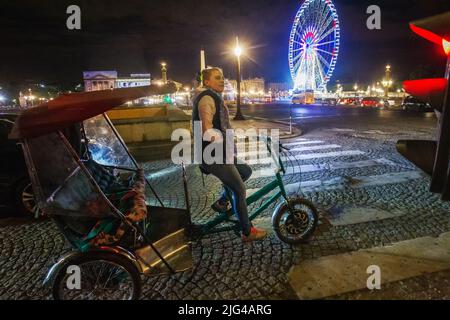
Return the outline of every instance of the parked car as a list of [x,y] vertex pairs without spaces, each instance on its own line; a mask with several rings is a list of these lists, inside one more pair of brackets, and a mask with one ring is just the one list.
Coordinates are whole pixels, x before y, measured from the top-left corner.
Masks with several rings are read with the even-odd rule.
[[408,111],[413,110],[425,112],[429,111],[433,111],[433,109],[429,103],[426,103],[421,101],[414,97],[410,96],[409,96],[404,99],[404,100],[401,106],[404,111]]
[[362,99],[360,104],[361,104],[362,107],[371,107],[388,108],[389,106],[389,102],[386,100],[382,98],[376,97],[366,97]]
[[359,105],[359,99],[357,98],[342,98],[338,100],[338,104],[341,105]]
[[326,98],[322,99],[322,105],[329,105],[333,106],[337,105],[338,101],[336,98]]
[[31,216],[35,216],[37,205],[35,200],[23,154],[22,149],[18,141],[8,139],[8,135],[11,130],[18,113],[16,110],[9,112],[4,112],[0,113],[0,197],[0,203],[15,210],[22,215]]
[[[35,218],[43,216],[42,211],[39,210],[31,184],[20,141],[7,139],[9,134],[19,113],[17,109],[10,111],[0,111],[0,206],[9,207],[13,210],[21,215]],[[85,154],[85,150],[80,147],[79,136],[80,127],[72,126],[63,132],[77,152]],[[100,147],[93,143],[93,148],[98,151],[96,155],[100,157],[106,157],[104,150],[100,153]]]

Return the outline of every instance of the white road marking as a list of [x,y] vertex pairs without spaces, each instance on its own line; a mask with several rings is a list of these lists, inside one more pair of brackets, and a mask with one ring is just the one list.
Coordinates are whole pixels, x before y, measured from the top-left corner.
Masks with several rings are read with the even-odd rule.
[[[284,163],[284,161],[293,160],[306,160],[326,158],[332,157],[351,156],[365,155],[365,152],[358,150],[347,150],[345,151],[334,152],[322,153],[315,153],[300,155],[294,155],[287,157],[282,157],[281,159]],[[272,162],[272,158],[264,158],[262,159],[253,159],[249,160],[248,165],[258,164],[269,164]]]
[[[398,166],[398,164],[394,162],[384,158],[379,159],[358,161],[352,162],[337,162],[321,164],[315,164],[286,167],[286,175],[290,175],[328,170],[335,170],[344,169],[361,168],[366,167],[387,165],[394,166]],[[250,180],[262,178],[273,177],[274,175],[274,168],[262,168],[264,169],[255,170],[251,176]]]
[[[339,189],[343,189],[344,187],[361,188],[372,186],[379,186],[400,183],[404,183],[426,177],[424,173],[417,171],[409,171],[405,172],[384,174],[380,175],[351,177],[351,181],[345,177],[337,177],[326,180],[313,180],[290,184],[285,186],[286,192],[291,193],[297,192],[300,188],[304,192],[318,191]],[[249,195],[260,189],[250,189],[246,191]]]
[[[255,159],[260,158],[266,158],[270,157],[269,153],[268,153],[267,149],[260,149],[260,150],[245,152],[246,151],[238,153],[238,157],[245,158],[243,157],[249,158],[251,157]],[[291,149],[292,153],[293,152],[314,151],[326,149],[332,149],[341,148],[341,146],[332,144],[334,145],[326,145],[312,146],[297,148]]]

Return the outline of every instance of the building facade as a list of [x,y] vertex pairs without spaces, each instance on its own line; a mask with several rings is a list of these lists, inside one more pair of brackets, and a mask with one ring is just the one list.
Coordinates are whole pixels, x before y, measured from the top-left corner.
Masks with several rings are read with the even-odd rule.
[[117,88],[123,88],[134,87],[147,86],[151,85],[151,76],[149,73],[141,74],[132,74],[128,77],[118,77],[117,71],[87,71],[83,72],[83,76],[85,91],[92,91],[107,90]]
[[[265,80],[262,78],[251,78],[253,79],[249,79],[243,80],[241,82],[241,91],[242,95],[246,95],[263,94],[265,91]],[[237,81],[235,80],[228,80],[230,84],[234,91],[237,91]]]
[[116,88],[125,88],[134,87],[147,86],[151,85],[151,75],[149,74],[131,74],[130,77],[123,77],[116,79]]
[[293,87],[286,82],[282,82],[278,83],[273,82],[268,84],[267,88],[269,92],[270,91],[274,93],[281,92],[289,91]]
[[83,76],[85,91],[95,91],[112,89],[116,88],[116,81],[118,77],[116,71],[87,71],[83,72]]

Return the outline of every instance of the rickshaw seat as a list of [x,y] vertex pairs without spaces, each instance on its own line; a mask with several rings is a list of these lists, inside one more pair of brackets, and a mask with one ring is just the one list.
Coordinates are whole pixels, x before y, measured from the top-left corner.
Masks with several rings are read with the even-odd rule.
[[[135,174],[132,185],[124,191],[122,184],[122,192],[110,195],[110,198],[116,196],[116,198],[110,199],[113,203],[125,216],[128,221],[133,222],[142,222],[147,216],[147,211],[145,189],[145,178],[143,170],[139,169]],[[127,230],[126,224],[117,219],[106,218],[98,221],[89,233],[82,240],[80,247],[83,251],[92,246],[112,245],[122,240]],[[109,170],[92,161],[87,167],[88,167],[95,180],[104,191],[119,188],[117,179]],[[119,200],[117,194],[121,196]]]
[[[114,207],[120,211],[126,218],[129,222],[142,222],[147,216],[147,211],[145,189],[145,177],[142,169],[137,170],[130,181],[124,181],[119,177],[114,175],[113,169],[108,168],[101,165],[92,160],[82,161],[98,185]],[[129,228],[117,215],[111,215],[103,218],[87,217],[62,217],[58,219],[60,227],[70,242],[81,251],[85,251],[92,247],[106,245],[115,245],[124,241],[128,244],[129,232]]]

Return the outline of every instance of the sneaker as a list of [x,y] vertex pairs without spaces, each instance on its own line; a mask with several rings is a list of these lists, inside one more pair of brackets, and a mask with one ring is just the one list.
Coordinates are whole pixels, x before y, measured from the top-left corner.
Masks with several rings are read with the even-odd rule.
[[211,207],[214,211],[222,213],[227,212],[229,209],[229,202],[227,201],[223,202],[220,200],[218,200],[212,204]]
[[267,231],[263,229],[252,227],[249,235],[248,236],[242,235],[242,240],[243,242],[247,242],[256,241],[264,239],[267,235]]

